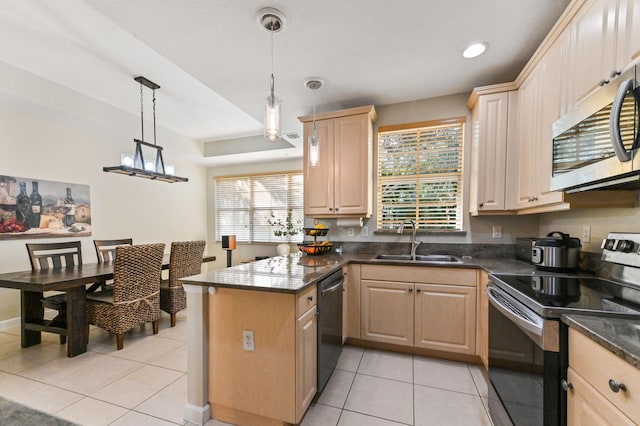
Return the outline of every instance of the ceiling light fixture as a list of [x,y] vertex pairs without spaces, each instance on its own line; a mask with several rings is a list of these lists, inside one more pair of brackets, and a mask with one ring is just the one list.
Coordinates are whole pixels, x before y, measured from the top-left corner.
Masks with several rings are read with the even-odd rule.
[[[130,154],[121,154],[121,166],[103,167],[103,172],[111,172],[171,183],[178,182],[187,182],[188,178],[174,176],[175,168],[173,165],[167,165],[165,170],[164,160],[162,154],[163,147],[156,145],[156,102],[155,91],[161,86],[141,76],[133,78],[140,84],[141,131],[141,139],[135,139],[133,140],[136,145],[135,153],[132,157]],[[153,144],[144,141],[144,99],[143,86],[152,90],[153,94]],[[156,154],[155,163],[151,161],[145,161],[142,148],[143,146],[147,148],[152,148],[156,150]]]
[[272,8],[266,8],[259,11],[257,18],[259,25],[270,33],[271,41],[271,64],[270,87],[270,92],[266,99],[265,117],[264,126],[264,135],[267,140],[272,141],[276,141],[281,139],[280,122],[280,109],[281,99],[275,95],[274,87],[275,83],[274,71],[273,37],[274,33],[282,31],[286,23],[286,19],[283,13],[276,9]]
[[463,54],[462,54],[464,58],[473,58],[478,56],[482,54],[486,51],[488,47],[488,43],[484,42],[480,42],[478,43],[474,43],[470,45],[464,50]]
[[305,81],[305,86],[313,91],[313,129],[311,134],[308,138],[308,163],[310,167],[318,167],[320,162],[320,139],[316,131],[316,118],[315,120],[316,110],[315,91],[321,88],[323,84],[322,80],[315,78]]

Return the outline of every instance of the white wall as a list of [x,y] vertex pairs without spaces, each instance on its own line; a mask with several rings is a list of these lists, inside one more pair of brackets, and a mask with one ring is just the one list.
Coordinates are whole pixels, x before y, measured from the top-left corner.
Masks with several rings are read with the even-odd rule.
[[[201,144],[158,126],[158,144],[164,147],[164,161],[176,165],[176,175],[189,177],[189,182],[170,184],[103,172],[101,167],[119,165],[120,153],[133,152],[135,146],[132,140],[140,137],[140,123],[139,118],[0,63],[0,174],[38,179],[90,184],[93,236],[82,238],[83,262],[96,262],[92,239],[133,237],[134,243],[164,242],[168,253],[170,241],[206,238],[206,168],[195,163],[201,156]],[[32,240],[0,240],[0,273],[30,269],[25,243],[62,241],[54,239]],[[19,294],[17,290],[0,289],[0,321],[19,316]]]

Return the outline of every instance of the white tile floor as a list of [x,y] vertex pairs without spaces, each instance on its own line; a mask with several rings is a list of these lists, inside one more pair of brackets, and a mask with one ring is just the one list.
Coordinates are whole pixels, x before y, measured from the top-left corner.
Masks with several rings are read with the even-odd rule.
[[[88,352],[73,358],[66,358],[66,346],[58,344],[58,336],[43,333],[43,343],[26,349],[20,347],[19,327],[0,330],[0,396],[83,425],[160,425],[183,424],[183,411],[186,400],[186,316],[181,312],[176,328],[170,328],[168,316],[161,319],[159,335],[153,335],[150,326],[139,328],[125,335],[125,349],[116,352],[114,338],[102,330],[92,326]],[[311,407],[302,422],[303,426],[351,425],[355,426],[416,425],[491,425],[486,409],[487,388],[478,366],[346,346],[337,368],[320,398]],[[208,426],[223,424],[212,420]]]

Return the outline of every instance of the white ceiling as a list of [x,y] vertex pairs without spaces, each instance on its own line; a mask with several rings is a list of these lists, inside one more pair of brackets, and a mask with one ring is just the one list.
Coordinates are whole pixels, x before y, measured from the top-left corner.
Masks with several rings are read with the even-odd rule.
[[[63,0],[0,0],[0,61],[139,116],[139,86],[131,78],[141,74],[162,86],[158,93],[158,123],[202,142],[227,140],[217,156],[214,143],[208,144],[203,164],[211,165],[270,160],[301,156],[301,139],[275,145],[273,150],[263,150],[268,142],[252,135],[261,134],[264,103],[271,69],[270,36],[255,20],[259,9],[273,6],[287,15],[286,29],[274,35],[276,92],[283,100],[282,133],[303,132],[296,117],[312,113],[312,92],[303,85],[307,78],[320,77],[326,84],[315,94],[319,112],[368,104],[383,105],[470,91],[473,87],[513,80],[564,9],[570,0],[347,0]],[[490,43],[488,53],[475,59],[463,59],[461,54],[469,42],[482,41]],[[243,148],[236,155],[228,150],[236,144]],[[254,155],[249,147],[252,142],[257,147]],[[238,137],[242,143],[227,142]]]

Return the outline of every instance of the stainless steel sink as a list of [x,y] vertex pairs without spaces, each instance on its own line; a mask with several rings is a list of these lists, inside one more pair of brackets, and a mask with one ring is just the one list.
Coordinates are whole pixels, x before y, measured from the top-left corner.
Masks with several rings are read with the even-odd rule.
[[461,259],[455,256],[447,255],[432,254],[426,255],[416,255],[414,260],[411,255],[402,255],[382,254],[376,256],[376,259],[383,260],[409,261],[416,262],[441,263],[462,263]]

